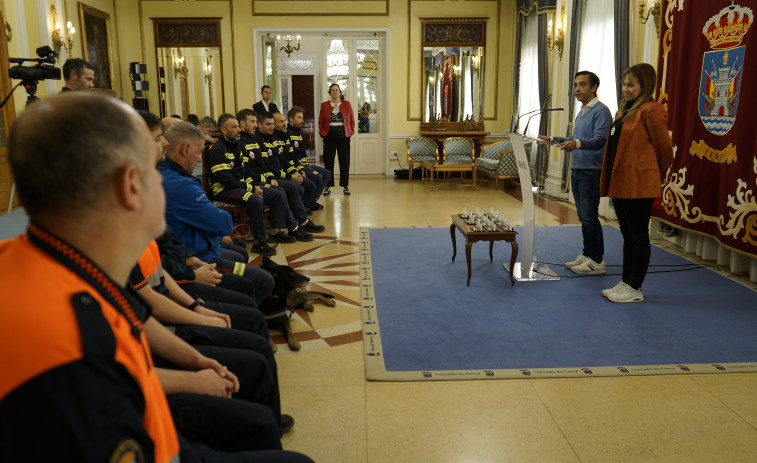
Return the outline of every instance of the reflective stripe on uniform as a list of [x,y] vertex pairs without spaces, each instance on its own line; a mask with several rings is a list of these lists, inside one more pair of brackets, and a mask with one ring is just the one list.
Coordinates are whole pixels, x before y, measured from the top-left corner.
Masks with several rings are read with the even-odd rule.
[[236,262],[233,269],[232,273],[241,276],[243,276],[244,272],[246,269],[246,264],[242,263]]

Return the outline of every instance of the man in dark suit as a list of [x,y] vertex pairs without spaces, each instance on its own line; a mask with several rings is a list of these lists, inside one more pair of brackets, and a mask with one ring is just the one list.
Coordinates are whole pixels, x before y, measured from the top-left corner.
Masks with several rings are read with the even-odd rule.
[[274,114],[272,113],[280,112],[275,102],[271,102],[270,100],[272,92],[271,87],[267,85],[261,86],[261,94],[262,100],[257,102],[253,106],[253,110],[256,114],[269,113]]

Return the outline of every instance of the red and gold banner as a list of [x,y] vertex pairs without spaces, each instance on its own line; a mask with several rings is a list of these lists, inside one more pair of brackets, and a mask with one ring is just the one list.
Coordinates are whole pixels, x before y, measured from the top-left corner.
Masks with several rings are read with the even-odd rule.
[[663,191],[662,203],[652,212],[655,217],[678,228],[711,236],[727,247],[757,257],[757,128],[755,107],[757,102],[757,31],[752,30],[757,0],[714,0],[702,1],[664,0],[662,10],[660,56],[658,67],[658,100],[666,106],[674,149],[674,158]]

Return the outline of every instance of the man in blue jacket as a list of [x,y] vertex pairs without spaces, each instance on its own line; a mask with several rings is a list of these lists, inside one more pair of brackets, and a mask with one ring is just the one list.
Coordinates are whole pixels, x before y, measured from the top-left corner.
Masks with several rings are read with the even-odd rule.
[[571,152],[571,187],[574,196],[578,218],[582,226],[583,250],[576,259],[564,264],[575,273],[591,275],[606,274],[606,267],[603,259],[604,249],[603,235],[598,213],[600,197],[599,188],[600,176],[606,141],[612,122],[612,116],[608,107],[599,101],[597,95],[599,80],[597,75],[588,71],[579,71],[574,78],[574,94],[577,100],[583,104],[574,124],[573,136],[568,138],[551,138],[539,135],[540,139],[559,144],[560,149]]
[[167,141],[166,158],[160,165],[166,198],[166,220],[173,230],[175,237],[186,245],[188,250],[205,262],[216,263],[219,270],[226,270],[249,278],[255,286],[255,295],[270,291],[273,287],[273,279],[269,273],[255,266],[224,259],[221,253],[221,239],[232,232],[233,224],[230,214],[218,208],[208,199],[199,180],[190,175],[201,158],[206,137],[192,124],[182,121],[171,125],[164,135]]

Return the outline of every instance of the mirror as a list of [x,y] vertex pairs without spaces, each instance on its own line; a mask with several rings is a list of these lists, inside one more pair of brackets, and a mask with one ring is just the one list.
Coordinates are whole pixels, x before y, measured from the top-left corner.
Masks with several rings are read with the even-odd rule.
[[165,93],[161,92],[161,105],[165,112],[164,116],[179,115],[184,120],[188,114],[196,114],[199,118],[209,116],[215,119],[222,113],[222,80],[220,74],[220,51],[218,47],[205,48],[183,47],[174,47],[168,48],[158,47],[158,69],[163,69],[165,88]]
[[201,118],[207,116],[215,119],[223,112],[224,96],[220,34],[220,18],[152,18],[155,26],[156,60],[161,84],[159,89],[161,117],[177,115],[184,119],[191,113]]
[[484,130],[483,86],[486,27],[487,18],[420,18],[421,24],[422,70],[421,95],[421,130],[447,131],[464,130]]
[[482,101],[483,81],[483,47],[423,47],[424,81],[422,122],[432,122],[437,119],[446,122],[461,122],[471,120],[475,122],[483,121]]

